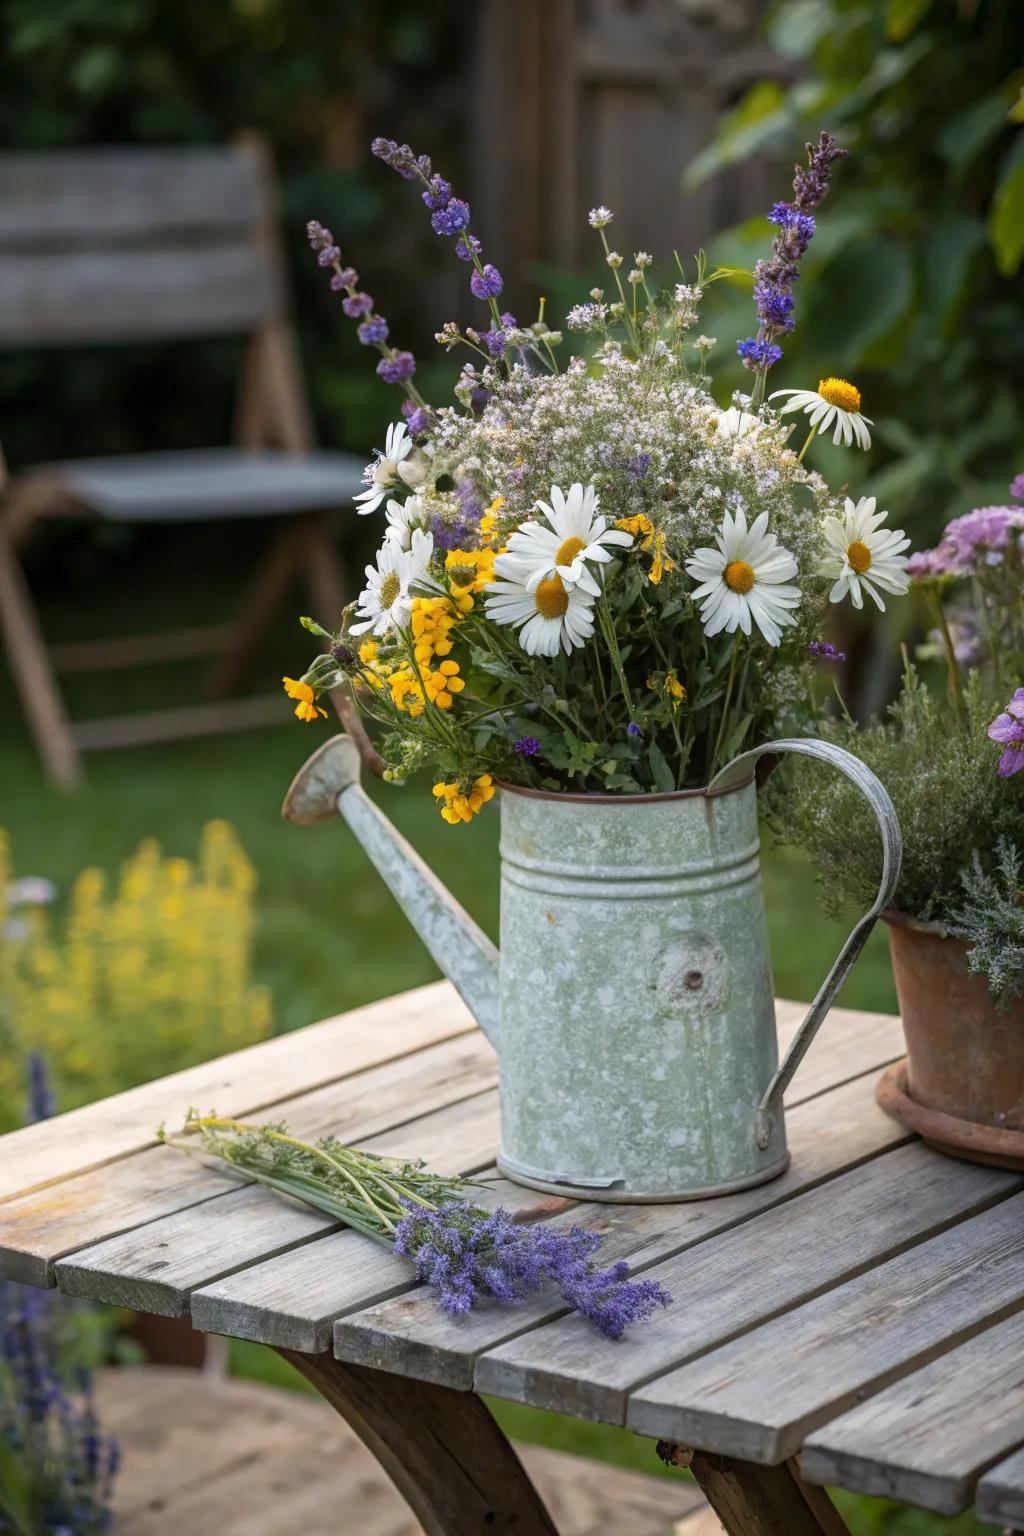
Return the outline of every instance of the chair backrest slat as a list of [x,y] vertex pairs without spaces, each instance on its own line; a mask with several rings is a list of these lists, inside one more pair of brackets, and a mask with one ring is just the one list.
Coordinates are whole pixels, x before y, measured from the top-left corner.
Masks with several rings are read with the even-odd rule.
[[114,149],[0,155],[0,346],[114,341],[247,331],[282,314],[284,303],[273,225],[273,193],[260,155],[247,143],[223,149]]

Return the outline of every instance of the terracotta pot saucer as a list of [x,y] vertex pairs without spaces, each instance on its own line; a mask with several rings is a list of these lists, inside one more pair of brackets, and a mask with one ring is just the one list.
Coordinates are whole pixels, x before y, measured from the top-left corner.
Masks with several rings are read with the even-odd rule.
[[910,1098],[907,1089],[907,1061],[905,1057],[888,1068],[878,1081],[875,1092],[876,1100],[885,1113],[919,1135],[935,1149],[962,1159],[1016,1171],[1024,1171],[1024,1130],[1002,1129],[980,1124],[920,1105]]

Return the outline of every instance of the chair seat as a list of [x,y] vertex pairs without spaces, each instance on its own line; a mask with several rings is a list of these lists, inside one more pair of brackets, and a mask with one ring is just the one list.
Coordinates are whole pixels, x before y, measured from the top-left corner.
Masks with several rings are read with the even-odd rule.
[[80,502],[105,520],[133,522],[164,522],[273,516],[350,505],[354,495],[364,488],[362,459],[337,451],[315,451],[303,454],[223,448],[151,453],[67,460],[34,467],[20,477],[23,483],[44,486]]

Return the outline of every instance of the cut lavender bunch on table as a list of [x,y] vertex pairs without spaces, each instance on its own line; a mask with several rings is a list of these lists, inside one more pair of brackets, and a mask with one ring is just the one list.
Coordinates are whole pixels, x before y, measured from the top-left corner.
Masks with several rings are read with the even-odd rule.
[[600,1234],[580,1228],[520,1222],[504,1208],[490,1209],[468,1198],[477,1185],[468,1180],[430,1173],[421,1165],[383,1157],[325,1137],[312,1144],[291,1136],[283,1124],[258,1126],[189,1111],[183,1133],[198,1138],[192,1143],[159,1135],[171,1145],[188,1152],[202,1152],[231,1164],[244,1176],[323,1211],[410,1260],[418,1279],[430,1286],[441,1309],[455,1317],[466,1313],[485,1298],[515,1306],[550,1282],[569,1307],[582,1313],[607,1337],[618,1339],[629,1324],[645,1320],[672,1299],[654,1280],[629,1280],[629,1265],[622,1260],[602,1269],[593,1261],[602,1243]]

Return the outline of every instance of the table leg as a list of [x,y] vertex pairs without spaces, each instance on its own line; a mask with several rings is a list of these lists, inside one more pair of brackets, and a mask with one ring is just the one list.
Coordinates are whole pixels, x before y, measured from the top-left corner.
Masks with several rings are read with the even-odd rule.
[[688,1467],[729,1536],[850,1536],[846,1526],[824,1489],[805,1483],[794,1460],[775,1466],[766,1466],[697,1451],[685,1450],[673,1443],[661,1441],[657,1448],[659,1457],[668,1464]]
[[278,1353],[294,1366],[346,1421],[375,1456],[406,1500],[429,1536],[481,1536],[514,1531],[516,1536],[559,1536],[556,1529],[509,1442],[479,1396],[338,1361],[325,1354],[314,1356],[279,1348]]

